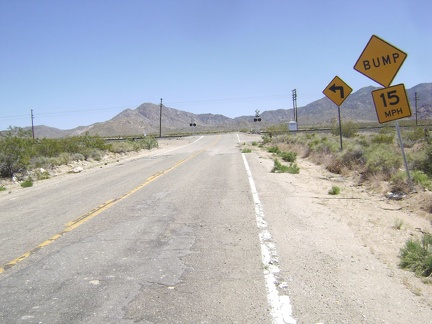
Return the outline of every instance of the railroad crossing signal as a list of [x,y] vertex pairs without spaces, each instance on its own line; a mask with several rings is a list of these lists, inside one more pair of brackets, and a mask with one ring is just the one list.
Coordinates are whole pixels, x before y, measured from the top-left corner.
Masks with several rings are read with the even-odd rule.
[[377,114],[378,119],[379,123],[383,123],[411,116],[411,112],[407,95],[404,84],[400,84],[394,86],[376,90],[372,91],[372,95]]
[[347,85],[344,81],[337,76],[336,75],[333,79],[323,91],[324,96],[325,95],[331,100],[338,106],[340,106],[343,102],[349,95],[352,91],[352,88]]
[[255,114],[254,122],[261,122],[260,113],[260,112],[261,111],[257,110],[256,109]]
[[392,82],[407,56],[407,54],[377,36],[373,35],[364,49],[356,63],[354,69],[375,81],[384,87],[388,87]]

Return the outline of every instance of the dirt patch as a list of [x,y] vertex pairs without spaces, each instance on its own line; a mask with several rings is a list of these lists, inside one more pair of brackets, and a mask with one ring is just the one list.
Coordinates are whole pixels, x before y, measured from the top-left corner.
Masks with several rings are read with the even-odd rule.
[[[294,313],[300,323],[338,323],[342,322],[363,323],[429,323],[432,316],[432,285],[425,283],[411,272],[399,268],[399,251],[409,239],[422,236],[422,232],[432,233],[431,214],[427,209],[432,202],[431,192],[412,193],[398,201],[386,198],[387,183],[376,182],[373,190],[364,183],[360,185],[356,174],[344,176],[331,173],[322,166],[314,164],[306,158],[298,157],[296,162],[300,168],[300,174],[272,174],[274,155],[256,147],[248,146],[252,151],[250,159],[255,171],[268,222],[279,252],[281,267],[289,288],[289,294],[293,301]],[[340,188],[340,195],[328,194],[333,185]],[[281,206],[280,201],[287,201]]]

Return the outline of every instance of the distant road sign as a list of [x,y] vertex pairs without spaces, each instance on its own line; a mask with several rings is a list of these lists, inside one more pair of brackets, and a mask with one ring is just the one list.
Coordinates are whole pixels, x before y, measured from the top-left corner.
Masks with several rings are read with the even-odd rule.
[[384,87],[389,87],[407,56],[407,54],[378,37],[373,35],[366,46],[355,65],[354,69],[375,81]]
[[343,102],[349,95],[352,91],[352,88],[347,85],[344,81],[337,76],[336,75],[333,79],[323,91],[324,96],[325,95],[331,100],[338,106],[340,106]]
[[377,114],[378,119],[379,123],[382,123],[400,119],[406,117],[411,117],[411,110],[409,104],[407,95],[404,84],[400,84],[390,87],[373,91],[372,90],[372,95]]

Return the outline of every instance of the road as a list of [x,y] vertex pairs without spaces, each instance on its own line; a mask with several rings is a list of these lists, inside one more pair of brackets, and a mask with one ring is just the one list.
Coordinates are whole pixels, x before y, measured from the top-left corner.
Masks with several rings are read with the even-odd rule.
[[39,182],[34,187],[15,191],[0,197],[0,323],[279,323],[290,316],[283,311],[288,298],[275,288],[272,273],[277,273],[275,252],[269,244],[266,248],[266,227],[246,155],[241,153],[239,144],[246,135],[225,134],[191,138],[189,143],[167,150],[157,150],[145,157]]

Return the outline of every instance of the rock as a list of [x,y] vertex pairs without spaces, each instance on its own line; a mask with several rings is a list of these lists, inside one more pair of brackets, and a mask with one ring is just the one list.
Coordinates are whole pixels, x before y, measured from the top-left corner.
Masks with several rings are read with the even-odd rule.
[[76,167],[71,171],[74,173],[79,173],[83,171],[83,168],[79,166],[80,167]]

